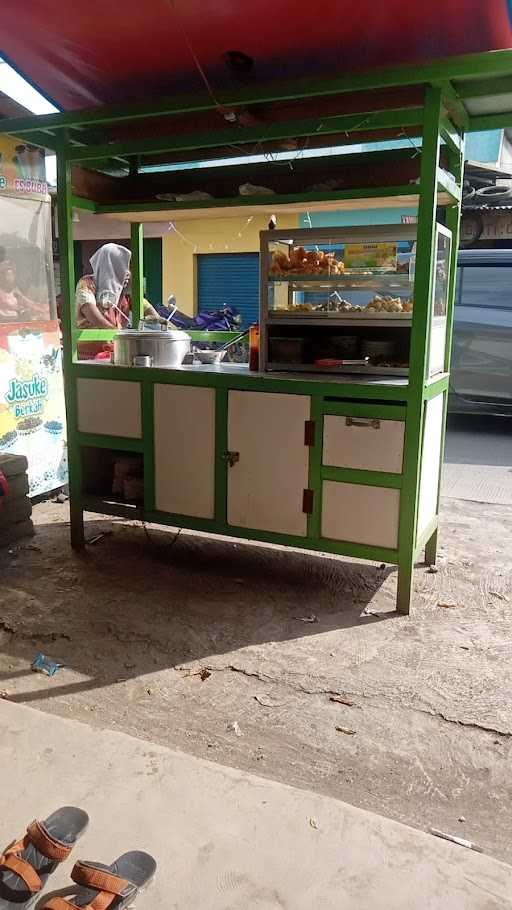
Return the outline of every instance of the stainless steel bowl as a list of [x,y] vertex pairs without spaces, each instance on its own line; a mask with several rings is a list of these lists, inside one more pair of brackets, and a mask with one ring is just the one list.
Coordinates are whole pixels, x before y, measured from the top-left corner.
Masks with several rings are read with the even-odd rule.
[[196,349],[194,352],[194,356],[203,364],[220,364],[226,355],[226,350],[216,350]]
[[121,330],[114,338],[114,364],[121,366],[133,366],[135,358],[144,357],[150,357],[153,367],[175,368],[181,365],[186,354],[190,352],[191,341],[189,335],[183,331],[174,329],[170,330],[164,325],[161,330]]

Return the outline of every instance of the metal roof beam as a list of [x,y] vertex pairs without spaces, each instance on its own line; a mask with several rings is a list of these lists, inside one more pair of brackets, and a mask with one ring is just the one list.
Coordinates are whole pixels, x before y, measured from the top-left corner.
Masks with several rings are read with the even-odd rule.
[[[15,132],[9,131],[9,135],[14,136],[14,138],[20,138],[22,142],[26,142],[30,144],[39,146],[53,152],[61,148],[63,144],[62,138],[58,138],[51,133],[41,130],[32,130],[30,135],[20,136]],[[0,134],[4,132],[2,125],[4,121],[0,119]]]
[[443,139],[455,153],[461,153],[463,145],[462,137],[459,134],[455,129],[448,117],[442,115],[440,119],[440,132]]
[[454,87],[452,83],[448,80],[443,82],[433,81],[432,84],[441,89],[443,97],[443,104],[449,115],[456,127],[463,131],[467,131],[469,124],[469,116],[468,112],[460,98],[458,92]]
[[[275,81],[270,84],[260,84],[253,87],[218,93],[218,102],[223,107],[229,108],[249,105],[289,101],[354,92],[462,79],[474,80],[492,77],[512,77],[512,50],[499,50],[482,54],[474,54],[435,61],[421,66],[400,67],[378,70],[332,79],[299,79],[282,83]],[[204,111],[215,109],[217,105],[207,93],[162,99],[153,104],[111,105],[76,111],[32,117],[10,118],[3,121],[2,131],[20,135],[36,129],[60,129],[72,126],[107,125],[116,122]]]
[[105,145],[82,147],[67,147],[66,152],[67,159],[72,162],[82,162],[120,156],[164,153],[174,151],[198,150],[202,148],[214,148],[232,144],[238,145],[256,143],[261,144],[270,141],[311,136],[319,136],[394,128],[421,127],[424,111],[420,108],[406,108],[337,116],[330,116],[298,121],[290,121],[249,128],[230,128],[201,134],[177,135],[110,143]]
[[441,168],[438,168],[438,172],[437,181],[438,191],[443,190],[449,194],[455,202],[461,201],[461,190],[453,176],[449,173]]
[[491,96],[497,96],[512,93],[512,75],[504,75],[497,78],[490,78],[482,79],[477,81],[473,80],[464,81],[457,84],[457,94],[462,100],[467,99]]
[[474,116],[470,117],[469,132],[482,131],[512,128],[512,111],[507,112]]

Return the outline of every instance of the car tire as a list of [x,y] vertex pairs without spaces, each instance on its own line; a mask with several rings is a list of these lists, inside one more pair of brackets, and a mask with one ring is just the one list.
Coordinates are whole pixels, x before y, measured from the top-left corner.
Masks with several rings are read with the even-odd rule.
[[500,186],[491,186],[487,187],[483,187],[477,190],[476,191],[476,196],[479,201],[484,201],[490,204],[499,204],[512,199],[512,187]]

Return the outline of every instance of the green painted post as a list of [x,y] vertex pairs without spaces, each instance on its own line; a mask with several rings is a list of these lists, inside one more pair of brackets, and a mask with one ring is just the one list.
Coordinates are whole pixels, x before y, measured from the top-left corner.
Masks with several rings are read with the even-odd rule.
[[411,336],[409,383],[409,396],[406,421],[403,482],[400,503],[399,540],[399,562],[397,604],[398,612],[409,614],[411,604],[420,475],[424,412],[424,396],[427,356],[429,344],[428,332],[432,302],[433,262],[436,228],[437,186],[440,140],[439,130],[442,111],[442,94],[440,88],[430,87],[426,91],[425,101],[417,240],[417,248],[414,295],[415,299]]
[[155,385],[148,376],[141,384],[142,406],[142,418],[143,440],[142,449],[144,461],[144,511],[155,511],[155,450],[154,427],[154,395]]
[[132,276],[131,280],[132,292],[132,324],[134,328],[137,328],[140,321],[143,317],[144,313],[144,277],[143,254],[143,223],[135,222],[131,224],[131,272]]
[[[447,226],[452,233],[452,239],[447,304],[447,314],[445,360],[445,372],[450,373],[455,300],[457,276],[457,262],[459,241],[461,206],[461,201],[447,208],[446,217]],[[462,185],[464,166],[464,137],[462,137],[460,150],[448,149],[448,165],[458,184]],[[439,506],[445,443],[447,410],[448,404],[448,390],[444,394],[442,439],[441,444],[441,465],[436,514],[439,512]],[[425,562],[430,565],[435,565],[437,554],[437,546],[438,532],[437,527],[425,546]]]
[[215,521],[224,526],[227,524],[228,474],[227,463],[225,455],[228,449],[228,417],[229,393],[227,389],[216,389],[215,394]]
[[76,317],[74,303],[75,285],[74,255],[72,221],[72,204],[71,167],[64,154],[58,153],[57,158],[58,211],[60,264],[61,270],[61,287],[64,304],[62,311],[64,384],[67,426],[71,543],[73,547],[78,549],[84,546],[83,510],[81,504],[81,453],[77,435],[77,391],[74,361],[76,357],[76,343],[74,329]]
[[309,462],[309,475],[308,486],[313,492],[313,511],[308,517],[308,538],[318,541],[321,536],[322,490],[323,485],[322,470],[323,435],[323,422],[324,418],[323,407],[323,399],[321,395],[311,395],[311,402],[310,419],[314,425],[314,442],[310,449]]

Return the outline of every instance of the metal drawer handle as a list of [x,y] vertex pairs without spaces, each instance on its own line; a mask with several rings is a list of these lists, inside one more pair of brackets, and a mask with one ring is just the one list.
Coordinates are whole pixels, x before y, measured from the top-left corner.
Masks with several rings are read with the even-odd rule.
[[376,429],[380,429],[380,420],[373,418],[356,418],[348,416],[346,418],[346,426],[364,427]]
[[240,459],[240,455],[238,452],[230,451],[225,451],[222,456],[227,463],[229,467],[233,467]]

